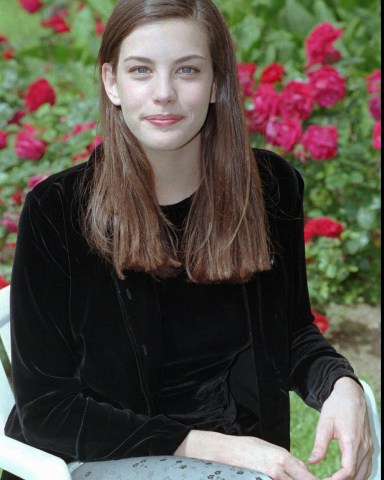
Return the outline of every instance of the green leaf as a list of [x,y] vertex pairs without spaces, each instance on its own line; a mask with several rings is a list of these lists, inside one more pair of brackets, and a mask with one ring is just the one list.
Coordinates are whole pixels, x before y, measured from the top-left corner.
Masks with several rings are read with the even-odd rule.
[[286,0],[285,6],[282,10],[279,15],[279,19],[286,29],[298,35],[302,36],[307,35],[314,25],[315,25],[316,21],[313,15],[306,9],[296,0]]
[[116,3],[111,0],[87,0],[87,3],[93,7],[97,12],[101,14],[104,19],[106,19],[110,14],[115,4]]

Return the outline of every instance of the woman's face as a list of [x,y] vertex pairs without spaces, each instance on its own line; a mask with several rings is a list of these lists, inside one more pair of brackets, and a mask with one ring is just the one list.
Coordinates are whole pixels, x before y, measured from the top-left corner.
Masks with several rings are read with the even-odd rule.
[[209,103],[214,101],[214,80],[212,64],[207,35],[201,26],[193,21],[173,19],[140,26],[124,39],[122,43],[116,71],[114,73],[111,64],[104,64],[102,69],[104,86],[108,96],[113,104],[121,107],[126,124],[142,145],[147,154],[193,148],[200,139],[200,131],[206,119]]

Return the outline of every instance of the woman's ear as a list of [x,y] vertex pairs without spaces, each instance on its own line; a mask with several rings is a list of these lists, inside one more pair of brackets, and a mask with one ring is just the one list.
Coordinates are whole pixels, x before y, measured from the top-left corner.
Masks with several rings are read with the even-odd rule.
[[102,79],[104,86],[105,91],[111,102],[116,106],[120,106],[121,103],[116,82],[116,77],[113,71],[113,66],[109,63],[104,63],[102,66]]

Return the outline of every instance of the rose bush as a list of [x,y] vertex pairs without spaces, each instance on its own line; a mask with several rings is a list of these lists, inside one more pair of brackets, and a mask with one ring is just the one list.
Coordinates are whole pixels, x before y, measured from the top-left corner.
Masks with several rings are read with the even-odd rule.
[[[275,0],[269,3],[250,0],[215,0],[226,17],[237,45],[239,78],[243,93],[248,125],[253,145],[273,149],[289,160],[303,175],[306,185],[305,208],[306,225],[305,229],[310,293],[315,309],[324,312],[329,303],[377,302],[379,297],[379,250],[380,244],[379,217],[380,205],[378,172],[381,143],[381,77],[378,35],[372,35],[380,26],[379,4],[374,0],[367,0],[362,7],[357,0],[349,0],[348,8],[330,0]],[[48,175],[86,159],[102,138],[97,130],[97,88],[94,71],[99,39],[114,0],[20,0],[9,4],[0,17],[0,163],[0,273],[2,282],[9,282],[17,230],[17,220],[26,193]],[[25,28],[15,28],[15,22],[21,22]]]
[[[366,302],[376,304],[380,295],[380,182],[379,177],[381,138],[381,81],[379,36],[373,36],[371,32],[380,31],[380,3],[369,0],[362,7],[357,0],[350,0],[347,6],[326,0],[308,1],[286,0],[258,3],[240,0],[234,4],[227,0],[219,0],[218,3],[228,20],[236,40],[239,60],[253,73],[247,80],[248,90],[243,91],[249,130],[254,145],[274,149],[291,162],[301,173],[305,181],[306,251],[310,293],[313,305],[324,312],[331,302],[343,303]],[[283,67],[275,74],[277,64]],[[272,75],[262,75],[270,71]]]

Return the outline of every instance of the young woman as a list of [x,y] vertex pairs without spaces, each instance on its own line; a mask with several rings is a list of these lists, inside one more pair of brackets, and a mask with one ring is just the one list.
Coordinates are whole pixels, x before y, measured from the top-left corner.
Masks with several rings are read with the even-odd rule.
[[110,460],[168,455],[196,458],[262,472],[275,479],[315,480],[304,463],[289,453],[289,389],[295,390],[309,406],[322,410],[310,463],[323,461],[331,439],[337,439],[341,449],[341,467],[331,479],[367,479],[370,471],[372,447],[363,392],[348,362],[329,345],[312,322],[306,282],[302,206],[303,182],[297,171],[272,152],[250,149],[244,118],[232,42],[223,19],[211,0],[120,0],[108,21],[99,54],[101,81],[101,120],[105,142],[86,163],[54,175],[37,186],[27,197],[22,214],[12,281],[13,374],[16,405],[6,426],[8,435],[72,461]]

